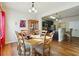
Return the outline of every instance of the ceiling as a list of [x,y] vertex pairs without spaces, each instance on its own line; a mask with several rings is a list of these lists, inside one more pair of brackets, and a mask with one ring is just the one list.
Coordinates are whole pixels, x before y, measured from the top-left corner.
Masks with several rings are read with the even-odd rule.
[[[35,16],[40,16],[40,17],[47,16],[47,15],[54,15],[56,12],[60,12],[62,15],[65,14],[65,15],[71,15],[72,14],[72,12],[75,14],[77,14],[77,12],[75,12],[79,10],[79,7],[77,9],[76,8],[74,10],[76,10],[76,11],[73,11],[72,7],[78,6],[79,4],[78,2],[35,2],[35,6],[37,9],[38,10],[38,13],[37,13],[38,15]],[[31,8],[31,2],[4,2],[5,5],[5,4],[7,9],[13,9],[17,11],[18,11],[23,13],[28,13],[28,9]],[[64,10],[67,10],[71,8],[71,10],[70,11],[65,11],[65,13],[63,13],[59,11],[64,11]],[[71,11],[72,11],[72,12]],[[63,16],[64,17],[64,16]]]
[[51,19],[50,16],[53,16],[60,19],[69,20],[68,18],[72,18],[72,20],[78,20],[79,18],[79,6],[77,6],[72,8],[71,8],[60,12],[56,13],[46,16],[43,17],[43,19],[47,19],[54,20],[56,19]]

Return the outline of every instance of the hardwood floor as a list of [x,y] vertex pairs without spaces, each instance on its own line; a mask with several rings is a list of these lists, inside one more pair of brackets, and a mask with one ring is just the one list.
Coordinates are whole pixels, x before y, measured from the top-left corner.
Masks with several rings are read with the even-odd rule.
[[[51,51],[51,56],[79,56],[79,38],[72,38],[72,41],[67,41],[59,42],[54,40],[53,42],[52,40],[52,45],[51,48],[52,46]],[[11,43],[13,44],[9,44],[5,45],[5,46],[2,50],[2,56],[17,56],[18,55],[17,50],[17,43]]]
[[17,48],[17,43],[12,43],[5,45],[5,46],[2,50],[2,56],[17,56],[18,55]]
[[61,42],[53,41],[52,45],[52,49],[51,49],[53,54],[52,55],[60,56],[58,55],[65,56],[79,56],[79,38],[73,38],[72,41],[68,42],[70,41],[65,41]]

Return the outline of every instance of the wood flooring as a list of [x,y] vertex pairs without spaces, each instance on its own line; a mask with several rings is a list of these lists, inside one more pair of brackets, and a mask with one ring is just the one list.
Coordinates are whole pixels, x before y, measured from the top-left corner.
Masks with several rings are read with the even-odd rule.
[[[53,40],[52,43],[51,48],[52,46],[51,51],[51,56],[79,56],[79,38],[72,38],[72,41],[66,41],[58,42],[57,40]],[[17,43],[13,43],[9,44],[5,45],[6,46],[2,49],[1,54],[3,56],[18,56],[17,49]]]

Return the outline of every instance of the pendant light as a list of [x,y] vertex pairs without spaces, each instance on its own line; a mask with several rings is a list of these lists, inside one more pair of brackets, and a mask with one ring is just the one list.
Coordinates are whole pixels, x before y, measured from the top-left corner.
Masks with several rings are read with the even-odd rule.
[[37,13],[37,9],[35,7],[34,2],[32,2],[32,6],[29,10],[29,13]]

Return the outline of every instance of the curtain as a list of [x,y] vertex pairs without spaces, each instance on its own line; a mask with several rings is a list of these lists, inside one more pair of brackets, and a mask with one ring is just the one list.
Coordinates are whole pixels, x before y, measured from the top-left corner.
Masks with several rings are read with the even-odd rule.
[[[5,12],[4,11],[0,11],[0,51],[3,46],[4,48],[5,42]],[[0,52],[1,53],[1,50]],[[0,55],[1,55],[2,54],[0,54]]]

